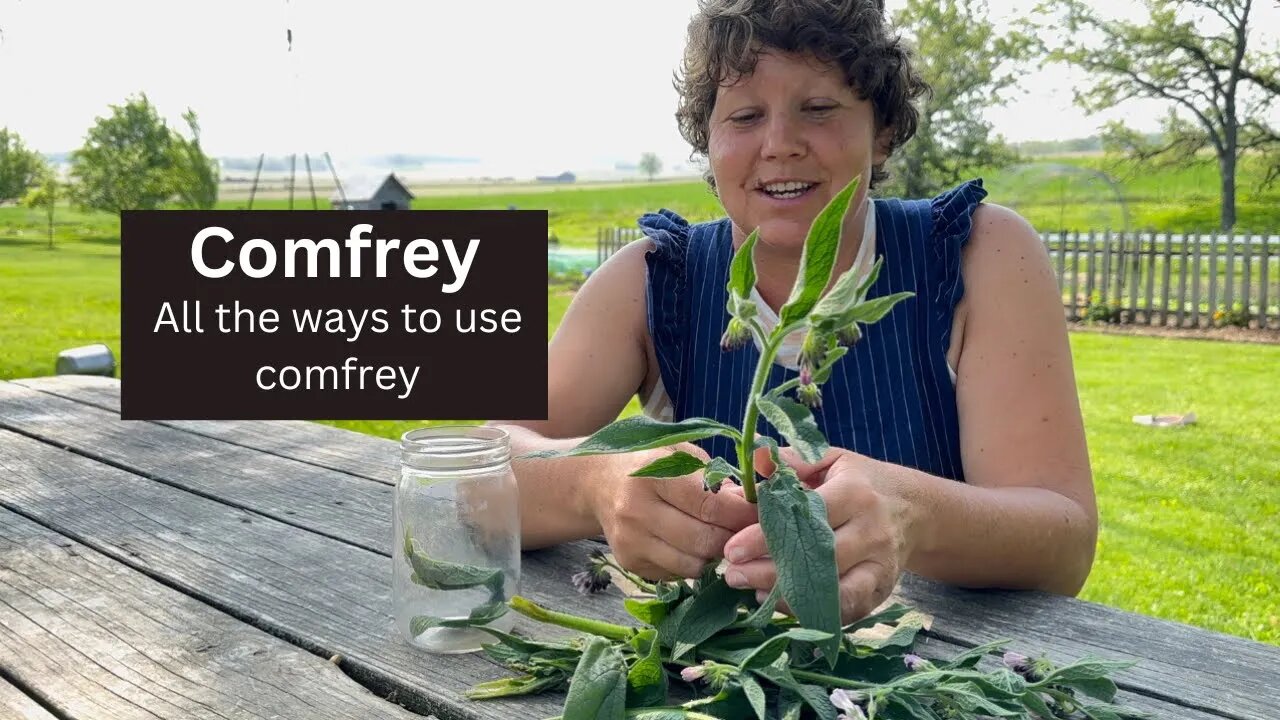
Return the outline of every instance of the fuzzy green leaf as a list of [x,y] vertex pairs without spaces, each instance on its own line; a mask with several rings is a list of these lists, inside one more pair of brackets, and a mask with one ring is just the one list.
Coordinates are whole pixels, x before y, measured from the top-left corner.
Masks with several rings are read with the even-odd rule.
[[892,309],[896,305],[903,300],[912,297],[915,293],[907,292],[900,292],[890,295],[876,298],[862,302],[840,315],[837,326],[842,327],[854,322],[858,322],[866,324],[876,323],[885,317]]
[[838,578],[833,533],[823,499],[816,493],[803,488],[793,470],[785,465],[779,467],[759,491],[760,520],[769,553],[776,565],[783,598],[804,627],[828,633],[831,638],[819,644],[827,662],[834,667],[841,642],[841,619]]
[[779,332],[789,325],[806,317],[817,302],[829,283],[840,243],[842,225],[860,181],[860,177],[855,179],[833,197],[812,223],[802,251],[800,270],[790,296],[780,313]]
[[692,418],[676,423],[659,422],[641,414],[611,423],[590,436],[579,445],[569,450],[548,450],[525,454],[521,458],[548,458],[629,452],[667,446],[682,442],[702,439],[718,435],[728,437],[736,441],[742,438],[738,430],[727,425],[704,418]]
[[1117,692],[1117,685],[1108,678],[1095,678],[1091,679],[1079,679],[1061,683],[1091,697],[1108,703],[1113,701]]
[[790,445],[798,451],[804,460],[811,463],[818,462],[829,449],[827,442],[822,432],[818,427],[809,408],[789,398],[774,398],[763,396],[756,399],[756,405],[762,415],[785,437]]
[[1056,717],[1047,703],[1037,692],[1029,691],[1020,696],[1021,701],[1028,710],[1044,720],[1055,720]]
[[776,606],[781,596],[781,586],[775,583],[773,587],[763,602],[740,623],[747,627],[761,629],[767,626],[771,621],[775,612]]
[[427,630],[435,627],[450,628],[461,628],[487,624],[503,616],[508,611],[505,602],[496,601],[483,604],[473,609],[468,617],[447,619],[426,615],[420,615],[413,618],[410,623],[411,634],[416,637]]
[[759,720],[766,720],[767,712],[767,701],[764,690],[756,679],[749,674],[741,676],[742,688],[756,715]]
[[932,712],[914,696],[898,693],[888,695],[887,700],[889,704],[887,716],[915,720],[938,720],[938,716]]
[[775,662],[787,649],[792,641],[817,643],[832,638],[829,633],[801,628],[795,628],[773,636],[756,648],[740,662],[739,667],[742,671],[768,666]]
[[1091,680],[1105,677],[1110,673],[1132,667],[1135,663],[1131,661],[1109,661],[1092,658],[1088,658],[1054,669],[1034,685],[1040,687],[1055,684],[1065,684],[1082,680]]
[[484,586],[490,589],[493,601],[500,600],[503,589],[503,572],[499,569],[482,567],[433,559],[417,548],[417,543],[406,533],[404,543],[404,549],[406,560],[414,570],[410,580],[416,584],[439,590],[458,590]]
[[565,678],[559,675],[541,676],[525,675],[517,677],[501,679],[477,684],[465,692],[466,697],[473,700],[480,700],[533,694],[556,689],[564,682]]
[[627,612],[642,623],[655,627],[665,619],[669,610],[669,603],[657,598],[647,599],[624,598],[624,606]]
[[837,714],[835,707],[829,702],[829,691],[819,686],[799,683],[792,675],[789,669],[783,664],[776,663],[766,668],[760,668],[752,671],[757,675],[766,679],[804,701],[815,713],[820,720],[836,720]]
[[657,632],[651,629],[639,633],[631,642],[638,650],[639,658],[627,673],[627,708],[660,706],[666,703],[668,689],[667,676],[663,666],[661,655],[661,644],[656,640]]
[[749,592],[732,588],[726,584],[723,578],[718,577],[713,581],[709,582],[696,594],[682,603],[675,614],[668,617],[668,622],[674,619],[679,623],[664,633],[664,642],[668,640],[672,648],[671,660],[677,660],[698,645],[732,624],[737,618],[737,607],[749,597]]
[[815,383],[822,384],[828,381],[832,374],[835,364],[839,360],[848,352],[848,348],[843,346],[838,346],[828,351],[822,365],[813,371],[813,379]]
[[878,624],[895,624],[898,620],[912,611],[910,607],[900,603],[894,603],[881,611],[844,626],[843,631],[848,634],[864,628],[871,628]]
[[631,473],[631,477],[676,478],[691,474],[705,468],[706,464],[695,456],[684,451],[678,451],[654,461]]
[[986,655],[997,654],[1005,649],[1008,644],[1008,640],[998,640],[972,648],[945,662],[936,663],[939,669],[973,669]]
[[[742,245],[735,251],[731,264],[727,289],[730,296],[736,296],[740,298],[748,298],[756,283],[756,272],[754,264],[753,250],[759,235],[759,230],[757,229],[750,233]],[[730,315],[736,315],[731,306]]]
[[813,308],[811,314],[816,317],[835,316],[851,308],[859,299],[859,290],[861,284],[856,276],[857,267],[848,270],[840,275],[832,286],[831,290],[821,297]]
[[626,711],[627,671],[623,657],[617,648],[609,640],[596,636],[590,636],[571,682],[565,703],[563,716],[564,720],[623,720]]
[[731,477],[736,478],[740,478],[740,471],[721,457],[714,457],[706,466],[704,474],[704,484],[708,490],[716,490],[724,480]]

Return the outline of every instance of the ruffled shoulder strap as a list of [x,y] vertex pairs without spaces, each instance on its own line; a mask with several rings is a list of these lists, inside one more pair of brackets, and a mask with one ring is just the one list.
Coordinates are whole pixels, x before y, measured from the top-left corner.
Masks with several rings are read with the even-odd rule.
[[964,287],[961,269],[962,251],[971,234],[973,213],[987,194],[980,178],[963,183],[930,200],[931,220],[930,245],[932,249],[930,268],[931,286],[936,289],[933,294],[933,304],[941,334],[941,342],[944,349],[950,346],[951,320],[956,306],[963,296]]
[[674,212],[663,208],[656,213],[644,214],[637,223],[653,244],[653,248],[646,254],[647,274],[646,280],[648,325],[658,361],[661,378],[668,394],[674,399],[680,384],[688,316],[687,284],[687,261],[692,227],[686,220]]

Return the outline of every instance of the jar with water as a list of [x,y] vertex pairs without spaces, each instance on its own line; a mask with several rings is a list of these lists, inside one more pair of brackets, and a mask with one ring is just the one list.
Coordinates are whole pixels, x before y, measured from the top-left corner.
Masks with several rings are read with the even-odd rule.
[[393,598],[395,621],[401,633],[414,645],[435,653],[472,652],[495,640],[478,625],[509,631],[514,621],[504,603],[518,592],[520,573],[520,523],[517,485],[510,464],[509,436],[500,429],[482,426],[451,426],[416,429],[403,435],[401,445],[401,471],[394,502]]

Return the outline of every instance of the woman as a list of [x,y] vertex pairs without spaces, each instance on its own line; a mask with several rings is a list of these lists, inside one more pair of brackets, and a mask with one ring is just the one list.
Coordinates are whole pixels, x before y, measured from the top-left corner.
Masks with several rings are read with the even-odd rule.
[[[906,290],[916,293],[868,331],[839,364],[814,415],[834,448],[820,463],[808,466],[786,451],[783,456],[824,497],[835,532],[844,618],[863,617],[889,595],[903,569],[957,585],[1079,592],[1092,563],[1097,521],[1092,482],[1059,295],[1045,250],[1031,227],[1011,210],[980,202],[986,193],[975,180],[929,201],[870,201],[862,183],[846,222],[836,273],[852,267],[859,252],[884,257],[885,267],[870,297]],[[915,132],[913,101],[926,90],[873,0],[706,0],[693,20],[678,89],[681,132],[709,162],[709,179],[728,217],[692,226],[667,210],[641,219],[649,239],[622,248],[582,286],[549,347],[549,420],[508,425],[515,453],[572,446],[613,419],[637,392],[649,414],[665,419],[704,416],[739,425],[758,348],[721,352],[728,260],[750,231],[758,226],[756,298],[763,320],[776,315],[793,283],[811,219],[856,175],[878,184],[889,155]],[[604,533],[621,565],[647,577],[695,576],[707,560],[726,557],[725,579],[733,586],[768,590],[776,578],[755,513],[739,492],[707,493],[696,476],[666,481],[627,477],[629,473],[671,449],[625,454],[517,462],[525,546],[536,547]],[[714,439],[683,450],[734,459],[727,441]],[[771,386],[795,376],[794,352],[772,368]]]

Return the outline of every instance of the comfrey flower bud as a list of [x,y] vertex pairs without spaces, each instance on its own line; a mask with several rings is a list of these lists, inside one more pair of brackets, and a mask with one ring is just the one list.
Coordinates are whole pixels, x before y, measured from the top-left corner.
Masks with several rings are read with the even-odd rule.
[[862,337],[862,332],[856,321],[847,326],[836,331],[837,340],[839,344],[846,347],[850,347],[857,343]]
[[821,366],[826,356],[828,347],[828,336],[810,327],[803,339],[799,357],[799,362],[802,367],[816,368]]
[[751,337],[750,329],[744,322],[735,317],[729,320],[728,326],[724,334],[722,335],[721,344],[722,351],[726,352],[735,350],[745,346]]
[[815,383],[800,384],[796,389],[796,397],[799,402],[811,408],[817,408],[821,406],[821,390]]

